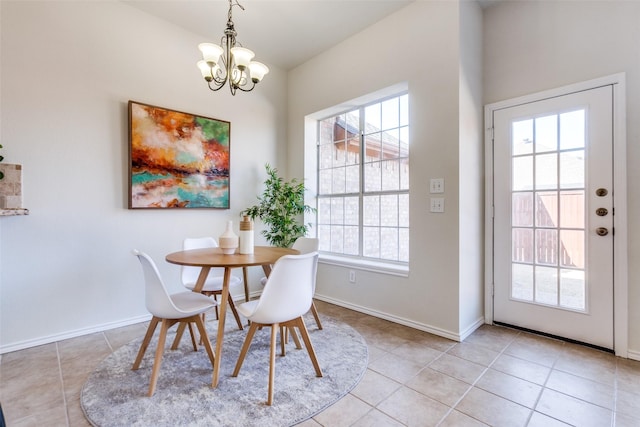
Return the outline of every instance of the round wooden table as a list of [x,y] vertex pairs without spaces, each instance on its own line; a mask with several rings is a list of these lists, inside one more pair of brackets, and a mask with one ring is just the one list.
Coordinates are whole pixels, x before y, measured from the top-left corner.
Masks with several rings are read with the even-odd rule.
[[[254,246],[254,254],[223,254],[221,248],[213,248],[185,250],[168,254],[165,259],[169,263],[186,266],[201,267],[201,271],[194,287],[194,292],[201,292],[211,268],[218,267],[224,268],[223,286],[219,306],[219,322],[216,343],[212,387],[217,387],[219,380],[219,373],[224,333],[224,328],[229,295],[229,281],[232,268],[244,268],[252,266],[262,266],[267,278],[271,270],[271,266],[283,255],[296,254],[300,252],[294,249],[262,246]],[[245,283],[245,290],[247,293],[247,277],[245,269],[244,279]]]

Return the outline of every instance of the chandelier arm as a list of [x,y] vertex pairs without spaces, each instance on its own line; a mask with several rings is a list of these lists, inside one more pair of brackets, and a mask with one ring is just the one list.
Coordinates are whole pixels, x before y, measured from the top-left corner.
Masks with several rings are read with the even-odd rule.
[[244,92],[249,92],[253,90],[255,88],[256,84],[252,82],[253,83],[251,87],[249,89],[245,89],[244,86],[239,86],[236,88]]

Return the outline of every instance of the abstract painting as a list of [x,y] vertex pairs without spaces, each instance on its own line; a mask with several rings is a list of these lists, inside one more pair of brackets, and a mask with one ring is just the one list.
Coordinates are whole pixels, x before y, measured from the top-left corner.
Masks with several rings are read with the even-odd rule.
[[229,122],[129,101],[129,145],[130,161],[129,209],[172,208],[229,208],[230,126]]

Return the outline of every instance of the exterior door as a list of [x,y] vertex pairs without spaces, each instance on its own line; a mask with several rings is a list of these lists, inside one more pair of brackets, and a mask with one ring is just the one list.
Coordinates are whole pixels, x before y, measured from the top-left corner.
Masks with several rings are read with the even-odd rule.
[[600,87],[493,111],[494,140],[493,144],[494,258],[494,321],[574,340],[613,350],[613,270],[613,86]]

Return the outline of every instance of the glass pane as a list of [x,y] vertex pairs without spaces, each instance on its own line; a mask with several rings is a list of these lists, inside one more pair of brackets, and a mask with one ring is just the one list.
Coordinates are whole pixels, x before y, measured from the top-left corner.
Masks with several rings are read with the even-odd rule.
[[365,145],[365,162],[369,162],[381,159],[382,153],[382,134],[378,132],[369,135],[365,135],[364,139]]
[[535,301],[543,304],[556,305],[558,304],[558,276],[556,268],[543,267],[535,266]]
[[398,228],[381,228],[381,253],[380,257],[383,259],[392,260],[398,260]]
[[348,197],[344,199],[344,221],[345,225],[358,225],[359,217],[359,202],[357,197]]
[[339,224],[337,225],[342,225],[344,222],[344,202],[342,198],[331,198],[331,223],[334,225]]
[[397,227],[398,223],[398,195],[385,195],[380,197],[381,210],[380,212],[381,216],[381,220],[380,224],[384,226],[390,226]]
[[561,270],[560,287],[560,305],[568,308],[585,311],[586,307],[586,292],[585,275],[584,271],[574,270]]
[[331,251],[331,227],[327,225],[319,225],[318,228],[319,250],[322,251]]
[[333,144],[325,144],[319,146],[319,169],[325,169],[330,168],[332,164]]
[[557,265],[558,261],[558,251],[557,230],[553,229],[537,229],[535,234],[536,242],[536,264]]
[[578,191],[560,191],[560,226],[564,228],[584,228],[585,224],[585,206],[584,193],[583,189]]
[[557,115],[550,115],[552,116],[540,117],[535,120],[535,142],[536,152],[541,153],[541,152],[556,151],[557,149]]
[[333,194],[343,194],[346,188],[345,177],[345,168],[343,167],[333,169],[332,178],[332,190]]
[[516,264],[512,264],[512,275],[511,298],[529,301],[533,300],[533,265]]
[[333,117],[319,122],[319,134],[320,144],[331,144],[335,138],[333,138],[334,124],[337,118]]
[[512,231],[512,260],[516,262],[520,262],[533,263],[533,230],[524,228],[514,228]]
[[356,165],[359,163],[360,141],[359,136],[354,138],[350,138],[347,142],[345,163],[348,165]]
[[338,141],[333,144],[333,166],[344,166],[346,161],[346,141]]
[[512,226],[533,226],[533,193],[529,192],[524,193],[512,193]]
[[512,176],[513,174],[512,191],[518,191],[529,190],[533,189],[533,156],[525,156],[523,157],[517,157],[513,158]]
[[517,121],[512,123],[512,155],[529,154],[533,151],[533,119],[526,119],[528,120]]
[[350,135],[359,135],[360,119],[360,110],[356,109],[346,113],[345,116],[345,120],[346,120]]
[[368,196],[363,198],[363,224],[366,226],[379,226],[380,222],[380,196]]
[[346,193],[358,193],[360,184],[359,179],[360,179],[359,174],[359,166],[347,166],[345,169],[346,176],[345,188]]
[[410,236],[408,228],[399,228],[399,249],[398,260],[404,262],[409,262],[409,244]]
[[385,101],[382,104],[382,129],[388,129],[395,128],[399,127],[399,98],[396,97]]
[[557,192],[536,192],[536,210],[535,225],[538,227],[558,227],[558,207]]
[[557,153],[550,154],[538,155],[536,157],[536,173],[535,171],[536,189],[553,189],[557,188]]
[[403,157],[407,157],[409,153],[409,126],[405,126],[400,128],[400,156]]
[[560,188],[584,188],[585,184],[585,173],[584,150],[573,151],[560,153]]
[[350,255],[359,255],[359,250],[358,231],[358,227],[348,226],[344,226],[344,253]]
[[409,227],[409,196],[410,195],[406,194],[399,195],[399,227]]
[[408,159],[402,159],[404,160],[400,160],[400,189],[403,190],[408,190],[409,188],[409,163]]
[[399,129],[395,128],[397,129],[388,130],[382,133],[383,143],[383,151],[382,155],[383,159],[395,159],[399,157],[399,146],[400,140]]
[[408,94],[405,94],[399,98],[400,106],[400,126],[404,126],[409,124],[409,111]]
[[560,147],[562,150],[574,148],[581,148],[585,147],[585,110],[579,110],[571,112],[560,114]]
[[365,192],[372,191],[381,191],[381,162],[375,162],[373,163],[369,163],[365,165],[365,169],[364,186]]
[[561,247],[560,262],[561,266],[567,267],[584,268],[585,266],[585,235],[583,230],[560,230],[560,249]]
[[318,188],[319,194],[331,194],[332,174],[332,169],[328,169],[324,170],[319,170],[319,179]]
[[378,258],[380,254],[380,242],[379,227],[364,227],[363,230],[363,255],[369,257],[374,257]]
[[381,163],[382,191],[388,191],[399,190],[400,184],[400,165],[398,160],[388,160]]
[[330,224],[330,216],[331,210],[330,208],[331,204],[331,200],[327,198],[319,198],[318,201],[318,224]]
[[381,130],[381,105],[378,103],[365,107],[365,127],[364,131],[366,135],[372,132]]
[[344,242],[343,235],[343,226],[331,226],[331,252],[343,253]]

